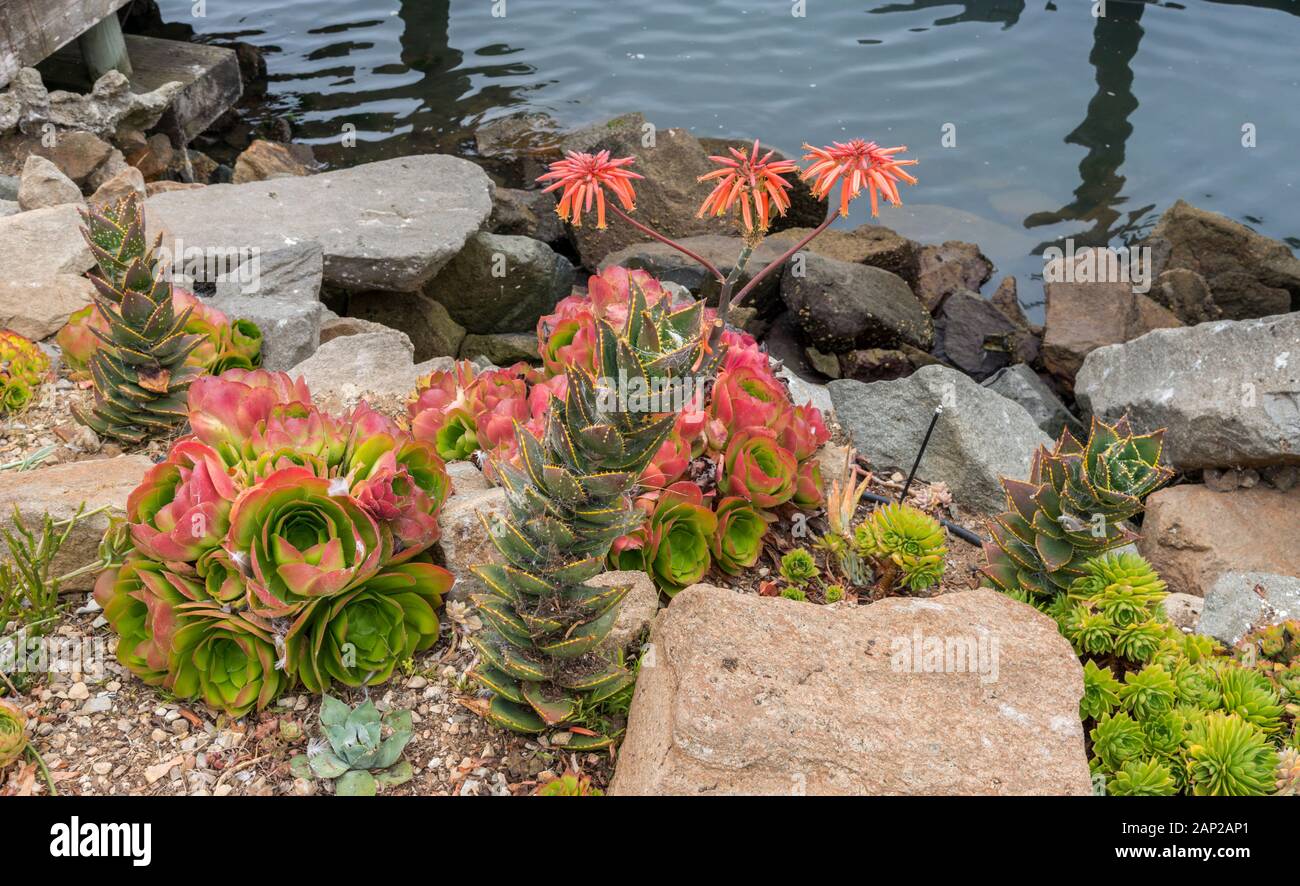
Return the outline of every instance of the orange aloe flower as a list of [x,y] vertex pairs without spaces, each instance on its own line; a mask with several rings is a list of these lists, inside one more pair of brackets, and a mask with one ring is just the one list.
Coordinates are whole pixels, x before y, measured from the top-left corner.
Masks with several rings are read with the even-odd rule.
[[757,215],[757,230],[761,232],[768,229],[771,208],[782,216],[790,206],[790,200],[786,192],[791,185],[781,174],[799,171],[794,161],[783,160],[771,161],[774,151],[769,151],[759,158],[759,141],[755,140],[749,154],[735,148],[729,148],[732,157],[710,156],[711,160],[722,167],[697,179],[701,182],[714,179],[721,179],[701,205],[696,217],[702,217],[710,213],[716,216],[724,215],[739,201],[743,227],[746,233],[755,233],[755,215]]
[[895,159],[893,155],[907,150],[906,146],[882,148],[875,143],[858,138],[845,143],[834,142],[830,147],[817,148],[805,143],[804,147],[809,153],[802,159],[815,161],[801,174],[804,180],[815,179],[810,191],[819,199],[825,199],[837,181],[841,182],[840,215],[847,216],[849,202],[857,197],[865,185],[870,195],[872,217],[878,216],[878,193],[882,193],[893,206],[901,206],[896,182],[901,180],[914,185],[918,180],[904,171],[900,167],[917,164],[916,160]]
[[559,217],[580,228],[582,211],[590,212],[594,201],[597,211],[597,228],[606,229],[604,187],[608,187],[622,204],[624,210],[630,211],[635,208],[635,195],[630,180],[644,177],[623,168],[635,162],[635,157],[611,159],[608,149],[595,154],[568,152],[564,159],[551,163],[548,172],[538,177],[537,181],[555,181],[542,192],[547,193],[562,188],[562,195],[556,210]]

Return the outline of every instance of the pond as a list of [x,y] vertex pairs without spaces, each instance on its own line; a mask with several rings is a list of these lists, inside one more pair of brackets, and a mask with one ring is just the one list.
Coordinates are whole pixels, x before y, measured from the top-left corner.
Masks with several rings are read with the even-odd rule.
[[[1130,241],[1143,233],[1179,197],[1300,247],[1300,203],[1295,146],[1300,145],[1300,5],[1296,0],[1186,0],[1182,3],[1106,0],[1102,16],[1093,0],[865,0],[662,0],[652,3],[623,0],[281,0],[275,4],[237,0],[208,4],[204,18],[193,18],[190,0],[161,0],[164,18],[193,25],[202,39],[242,39],[266,48],[271,79],[265,112],[294,118],[298,135],[331,165],[349,165],[413,152],[472,152],[474,128],[504,114],[543,110],[568,127],[639,110],[658,126],[684,126],[700,136],[759,137],[791,154],[806,140],[818,144],[860,135],[885,143],[909,145],[922,184],[904,194],[906,208],[883,210],[881,222],[919,240],[962,239],[979,243],[1003,273],[1019,277],[1021,299],[1040,317],[1042,249],[1072,237],[1076,246]],[[346,123],[355,127],[359,143],[350,149],[339,144]]]

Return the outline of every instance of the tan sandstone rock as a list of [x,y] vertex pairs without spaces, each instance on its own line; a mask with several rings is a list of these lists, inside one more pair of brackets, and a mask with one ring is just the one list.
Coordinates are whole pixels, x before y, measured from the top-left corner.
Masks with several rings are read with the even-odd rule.
[[[894,598],[856,609],[838,610],[777,598],[761,598],[698,584],[679,593],[653,623],[611,794],[1088,794],[1091,787],[1078,708],[1083,682],[1077,658],[1050,618],[990,590],[962,592],[931,599]],[[924,653],[936,643],[949,646],[948,671],[914,668],[906,661],[915,645]]]

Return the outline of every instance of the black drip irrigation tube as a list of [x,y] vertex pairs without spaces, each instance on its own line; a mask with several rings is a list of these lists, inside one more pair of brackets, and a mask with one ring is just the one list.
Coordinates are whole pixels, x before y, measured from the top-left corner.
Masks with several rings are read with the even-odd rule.
[[[935,427],[943,411],[943,406],[939,405],[935,409],[913,465],[901,492],[898,498],[898,504],[903,502],[916,475],[921,460],[930,440]],[[977,547],[982,547],[984,541],[974,532],[942,518],[936,518],[944,526],[955,535],[965,541]],[[885,497],[866,492],[862,497],[879,504],[892,504],[891,500]]]

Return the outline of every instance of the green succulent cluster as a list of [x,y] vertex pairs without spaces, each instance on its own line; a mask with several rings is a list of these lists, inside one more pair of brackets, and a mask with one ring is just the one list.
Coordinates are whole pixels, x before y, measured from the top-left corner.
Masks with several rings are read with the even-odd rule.
[[991,525],[992,540],[983,544],[987,562],[982,570],[990,585],[1023,601],[1053,600],[1057,595],[1068,592],[1076,579],[1085,574],[1085,564],[1094,557],[1137,538],[1123,523],[1141,511],[1143,499],[1170,479],[1174,471],[1160,464],[1164,430],[1136,436],[1125,418],[1110,426],[1094,418],[1086,446],[1065,430],[1051,451],[1042,446],[1035,454],[1028,482],[1002,478],[1008,507]]
[[11,330],[0,328],[0,415],[11,412],[19,412],[31,403],[37,389],[49,373],[50,359],[35,342]]
[[2,771],[21,757],[27,749],[26,716],[16,704],[0,699],[0,771]]
[[872,562],[876,569],[878,585],[887,590],[905,588],[914,591],[922,590],[940,582],[946,565],[946,535],[938,521],[916,508],[900,503],[894,503],[878,508],[854,529],[854,544],[859,557]]
[[[490,590],[472,598],[488,630],[471,639],[481,659],[469,675],[492,693],[485,715],[493,723],[522,733],[536,733],[572,722],[583,696],[588,704],[619,693],[635,678],[598,649],[616,621],[619,606],[631,586],[591,587],[584,583],[600,573],[613,541],[639,528],[644,515],[628,501],[640,475],[671,430],[678,416],[632,410],[635,404],[612,394],[612,385],[651,391],[693,373],[711,373],[716,357],[703,349],[703,303],[674,310],[663,299],[650,308],[641,284],[633,280],[628,316],[618,330],[603,318],[596,323],[596,375],[581,367],[569,367],[565,399],[552,398],[541,440],[516,422],[515,433],[521,468],[497,459],[494,464],[506,495],[508,515],[484,520],[503,562],[473,569]],[[568,748],[608,746],[612,738],[571,733]]]
[[353,709],[343,702],[327,694],[322,696],[320,721],[325,740],[311,743],[306,754],[292,759],[291,769],[295,777],[333,780],[336,796],[373,796],[379,787],[393,787],[408,781],[415,775],[411,764],[400,757],[413,735],[411,711],[393,711],[382,716],[370,699]]
[[1113,655],[1132,662],[1147,663],[1170,631],[1162,604],[1165,597],[1165,583],[1142,557],[1131,553],[1113,553],[1089,560],[1084,566],[1084,574],[1075,580],[1067,593],[1058,596],[1048,610],[1058,621],[1062,634],[1070,640],[1078,654],[1097,656]]
[[[1248,634],[1239,641],[1235,653],[1239,660],[1263,674],[1272,682],[1293,721],[1300,719],[1300,619],[1290,619]],[[1300,734],[1292,732],[1291,741],[1300,748]]]
[[807,550],[803,548],[794,548],[782,556],[779,570],[780,576],[796,588],[801,588],[813,581],[820,575],[820,570],[813,555]]
[[539,787],[535,793],[536,796],[603,796],[604,792],[593,786],[589,776],[569,773],[551,780]]

